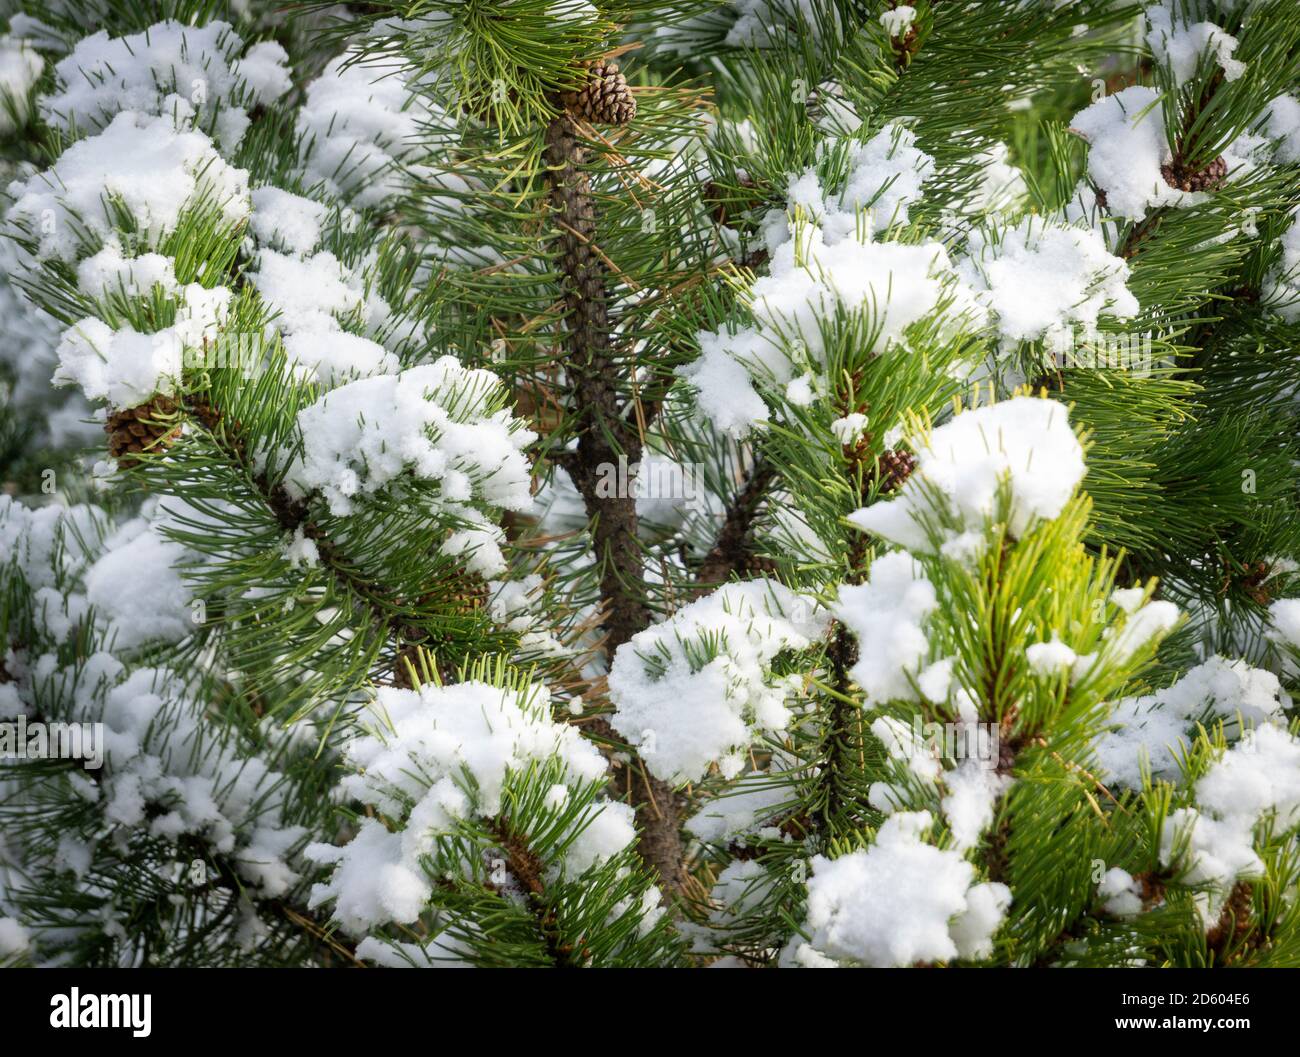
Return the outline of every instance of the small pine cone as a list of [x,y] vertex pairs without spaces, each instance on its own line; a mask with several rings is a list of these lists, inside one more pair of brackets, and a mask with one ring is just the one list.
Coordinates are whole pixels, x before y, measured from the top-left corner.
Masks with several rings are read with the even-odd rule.
[[192,397],[187,399],[186,403],[189,410],[196,420],[208,431],[215,433],[222,420],[222,413],[205,397]]
[[1203,169],[1196,172],[1188,172],[1181,167],[1166,164],[1161,167],[1162,176],[1169,185],[1185,192],[1215,191],[1221,187],[1227,175],[1227,163],[1221,155]]
[[453,589],[450,599],[463,611],[474,611],[482,608],[486,605],[489,595],[488,584],[479,577],[461,579],[452,585]]
[[904,483],[913,471],[916,463],[915,456],[908,452],[896,449],[888,449],[880,456],[878,473],[884,491],[894,491]]
[[777,563],[770,558],[750,553],[746,553],[738,571],[742,579],[763,578],[776,578],[779,571]]
[[617,64],[611,61],[600,60],[586,65],[588,79],[586,84],[581,90],[564,94],[563,101],[567,109],[576,116],[591,123],[622,125],[629,123],[636,114],[636,103],[624,75],[620,72]]
[[1220,917],[1214,926],[1206,934],[1207,945],[1213,950],[1220,951],[1232,940],[1238,941],[1250,931],[1253,925],[1253,897],[1250,885],[1240,881],[1232,890],[1223,907]]
[[407,664],[408,660],[418,673],[418,664],[410,648],[406,647],[399,651],[394,658],[392,673],[392,685],[402,689],[414,689],[412,676]]
[[110,413],[104,426],[109,438],[109,453],[124,469],[138,463],[137,455],[147,452],[162,452],[179,437],[182,428],[176,413],[178,409],[176,401],[168,396],[160,395],[136,407]]
[[728,221],[728,213],[725,192],[719,184],[710,180],[705,186],[702,193],[702,197],[712,218],[720,225],[726,225]]

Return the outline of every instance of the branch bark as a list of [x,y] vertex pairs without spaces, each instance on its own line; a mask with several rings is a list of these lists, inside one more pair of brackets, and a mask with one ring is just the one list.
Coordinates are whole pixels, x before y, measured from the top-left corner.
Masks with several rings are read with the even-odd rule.
[[726,581],[743,567],[747,554],[748,536],[760,505],[776,476],[775,468],[761,456],[753,467],[747,479],[728,509],[714,545],[699,568],[696,579],[702,588],[708,588]]
[[[569,115],[560,113],[545,130],[545,159],[558,246],[566,318],[565,339],[565,380],[578,417],[578,448],[566,465],[584,501],[600,573],[600,593],[604,614],[604,649],[608,657],[652,621],[645,599],[644,560],[637,532],[638,524],[635,495],[601,495],[598,485],[623,457],[629,466],[642,460],[643,443],[636,425],[628,421],[620,395],[621,369],[611,344],[611,322],[608,301],[608,268],[597,247],[596,210],[588,176],[583,171],[584,153]],[[666,891],[679,894],[685,879],[678,804],[670,786],[640,771],[636,761],[615,771],[615,790],[634,805],[641,835],[638,847],[643,859],[656,870]]]

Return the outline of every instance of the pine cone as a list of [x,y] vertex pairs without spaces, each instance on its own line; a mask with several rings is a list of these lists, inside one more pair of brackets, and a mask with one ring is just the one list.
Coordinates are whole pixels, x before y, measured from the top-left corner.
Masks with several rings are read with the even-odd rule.
[[481,609],[486,605],[489,597],[489,589],[487,583],[478,576],[461,580],[454,584],[451,599],[461,611],[469,612]]
[[144,404],[124,410],[110,413],[104,426],[109,436],[109,453],[123,469],[139,463],[137,455],[149,451],[160,452],[166,449],[180,436],[182,426],[177,416],[178,405],[173,398],[161,394]]
[[895,449],[888,449],[880,455],[878,470],[879,477],[884,491],[894,491],[906,481],[914,469],[916,462],[915,456],[908,452]]
[[1243,881],[1235,885],[1223,907],[1220,917],[1216,923],[1207,933],[1206,938],[1207,946],[1218,953],[1223,954],[1230,941],[1239,941],[1250,932],[1253,925],[1253,894],[1250,885]]
[[1221,155],[1203,169],[1196,172],[1188,172],[1180,166],[1166,164],[1161,167],[1162,176],[1169,185],[1185,192],[1213,191],[1222,186],[1227,174],[1227,163]]
[[777,563],[770,558],[750,553],[746,553],[738,571],[742,579],[763,578],[776,578],[779,571]]
[[196,396],[187,399],[186,403],[190,412],[204,428],[210,432],[215,433],[222,421],[222,413],[212,405],[208,398]]
[[563,101],[567,109],[576,116],[591,123],[623,125],[631,121],[636,112],[636,102],[627,83],[626,77],[620,72],[617,64],[611,61],[600,60],[586,65],[588,81],[580,91],[564,93]]

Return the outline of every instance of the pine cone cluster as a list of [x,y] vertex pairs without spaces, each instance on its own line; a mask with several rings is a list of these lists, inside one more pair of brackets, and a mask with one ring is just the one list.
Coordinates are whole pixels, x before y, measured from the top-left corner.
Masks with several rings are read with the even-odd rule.
[[912,473],[916,463],[916,457],[908,452],[896,449],[886,449],[879,458],[878,472],[883,491],[893,491],[900,487]]
[[570,113],[579,118],[594,124],[624,125],[631,121],[636,112],[636,102],[625,78],[614,61],[599,60],[586,65],[587,82],[582,89],[564,94],[563,103]]
[[110,413],[104,426],[109,438],[109,453],[123,469],[138,464],[138,454],[165,451],[180,435],[182,427],[177,413],[178,405],[172,397],[159,394],[149,401],[136,407]]
[[1195,172],[1189,172],[1180,166],[1168,164],[1161,166],[1162,176],[1169,185],[1185,192],[1214,191],[1221,187],[1227,177],[1227,163],[1221,155],[1203,169]]

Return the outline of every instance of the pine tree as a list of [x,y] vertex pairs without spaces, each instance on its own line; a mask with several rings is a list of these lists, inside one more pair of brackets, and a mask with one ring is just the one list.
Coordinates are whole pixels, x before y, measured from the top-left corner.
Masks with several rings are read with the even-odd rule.
[[297,5],[288,16],[211,0],[20,2],[0,43],[4,194],[0,540],[0,962],[37,965],[926,966],[1300,966],[1300,731],[1290,696],[1300,679],[1300,402],[1300,19],[1289,0],[1027,1],[469,0]]

